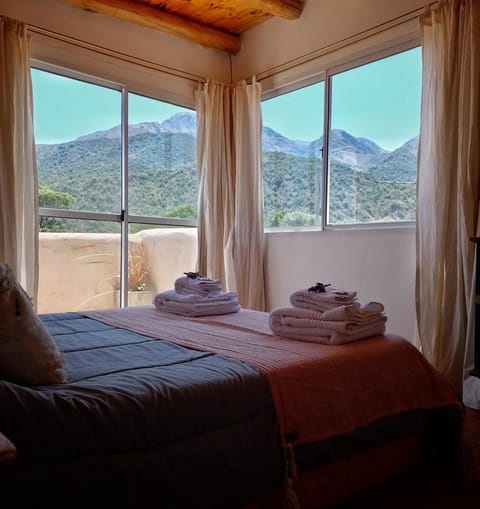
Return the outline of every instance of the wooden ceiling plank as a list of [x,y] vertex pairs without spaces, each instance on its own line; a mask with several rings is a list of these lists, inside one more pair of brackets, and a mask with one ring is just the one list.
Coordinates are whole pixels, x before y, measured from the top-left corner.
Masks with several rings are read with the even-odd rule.
[[302,13],[304,1],[302,0],[250,0],[249,5],[252,9],[258,9],[267,12],[272,15],[290,20],[298,19]]
[[157,29],[170,34],[183,37],[204,46],[228,52],[235,55],[240,51],[240,38],[236,35],[217,30],[181,17],[140,3],[136,3],[125,0],[57,0],[63,3],[88,11],[116,18],[120,20],[151,28]]

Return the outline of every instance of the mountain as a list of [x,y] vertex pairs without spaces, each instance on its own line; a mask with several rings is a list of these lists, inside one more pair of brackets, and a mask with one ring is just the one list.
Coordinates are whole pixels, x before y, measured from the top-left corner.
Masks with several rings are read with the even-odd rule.
[[[365,171],[372,175],[392,180],[392,175],[403,174],[399,181],[410,182],[415,179],[416,171],[416,151],[418,147],[418,137],[408,141],[395,151],[390,152],[382,148],[374,142],[366,138],[356,137],[341,129],[332,129],[329,140],[330,146],[329,156],[331,162],[336,161],[359,171]],[[262,132],[262,143],[264,152],[274,152],[309,158],[322,158],[323,136],[311,142],[292,140],[286,137],[269,127],[264,126]],[[376,168],[372,172],[370,168]]]
[[[360,171],[365,171],[365,169],[376,161],[387,152],[372,141],[365,138],[357,138],[342,130],[338,129],[333,129],[330,133],[330,150],[329,152],[331,160],[335,160],[348,165]],[[323,144],[323,139],[320,140]]]
[[419,137],[416,136],[395,150],[389,153],[368,170],[369,174],[382,181],[387,181],[391,180],[391,175],[395,173],[397,182],[406,182],[411,183],[416,181],[417,160]]
[[[172,133],[184,133],[196,136],[196,118],[195,114],[187,112],[180,112],[173,115],[161,123],[155,122],[143,122],[135,124],[129,124],[128,129],[129,138],[142,134],[158,134],[167,132]],[[120,139],[121,135],[121,126],[119,125],[109,129],[98,131],[76,138],[76,141],[87,141],[99,139]]]
[[[311,157],[311,143],[309,142],[292,140],[287,138],[271,128],[263,125],[262,132],[262,144],[264,152],[278,152],[303,157]],[[314,157],[321,157],[321,153],[320,155],[314,155]]]
[[[98,131],[76,138],[75,141],[82,142],[103,139],[120,139],[121,135],[121,126],[119,125],[110,129]],[[160,124],[156,122],[143,122],[129,126],[129,137],[144,133],[151,134],[157,134],[163,132]]]
[[192,136],[196,136],[196,116],[194,113],[186,112],[180,112],[173,115],[164,121],[160,125],[164,132],[179,133],[183,133],[188,134]]
[[[374,177],[384,180],[403,182],[413,182],[416,178],[416,160],[418,148],[418,136],[408,141],[403,145],[395,150],[390,152],[382,148],[370,139],[359,137],[355,137],[342,129],[333,129],[330,133],[330,148],[329,153],[330,161],[336,161],[359,171],[365,171]],[[264,153],[273,152],[308,158],[322,158],[323,136],[313,141],[293,140],[286,137],[268,126],[264,126],[262,130],[262,143]],[[180,112],[173,115],[161,123],[155,122],[145,122],[129,125],[129,139],[134,141],[138,149],[139,139],[148,140],[148,137],[136,138],[140,135],[158,135],[166,133],[177,134],[183,133],[195,137],[196,133],[196,115],[191,112]],[[140,147],[134,155],[130,149],[131,157],[138,161],[148,161],[147,167],[153,165],[162,155],[162,144],[158,145],[147,143],[147,147]],[[111,139],[120,139],[120,125],[110,129],[96,132],[77,138],[75,142]]]
[[[329,213],[334,222],[371,221],[383,218],[387,220],[410,219],[414,208],[418,137],[413,138],[394,151],[386,151],[371,140],[353,136],[344,130],[337,129],[330,131],[329,190]],[[130,213],[138,215],[175,215],[182,206],[196,211],[198,180],[196,165],[196,114],[182,111],[161,122],[145,122],[129,125],[129,175]],[[54,190],[67,193],[73,197],[72,209],[100,212],[118,212],[120,200],[120,176],[121,158],[120,125],[110,129],[94,132],[66,143],[37,145],[37,160],[40,183]],[[322,138],[311,141],[289,139],[268,126],[262,129],[265,214],[270,225],[287,220],[277,211],[284,211],[294,224],[310,224],[319,213],[321,205],[320,194],[322,186]]]

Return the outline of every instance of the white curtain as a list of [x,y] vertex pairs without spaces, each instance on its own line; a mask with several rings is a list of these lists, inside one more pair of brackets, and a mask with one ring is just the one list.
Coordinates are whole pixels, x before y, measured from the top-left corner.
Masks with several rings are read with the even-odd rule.
[[197,269],[202,274],[222,281],[224,289],[230,291],[236,289],[235,272],[233,268],[233,246],[235,197],[234,193],[235,179],[233,155],[231,101],[230,88],[222,83],[212,81],[208,81],[196,91],[197,135],[197,166],[199,178],[198,225],[198,260]]
[[476,0],[449,0],[441,2],[438,7],[421,17],[423,68],[421,118],[417,189],[417,250],[416,305],[419,341],[426,357],[445,375],[461,397],[465,369],[470,360],[464,356],[470,351],[473,340],[474,244],[470,239],[475,236],[479,210],[480,136],[480,2]]
[[213,278],[220,278],[226,291],[237,291],[241,306],[250,309],[264,310],[264,275],[263,268],[264,248],[263,225],[263,203],[260,86],[254,79],[252,85],[242,82],[231,86],[208,80],[196,93],[197,125],[197,151],[199,176],[198,259],[198,272]]
[[0,262],[9,263],[26,292],[36,301],[38,280],[38,264],[37,177],[33,128],[32,93],[30,69],[29,39],[24,25],[14,20],[0,16],[0,243]]

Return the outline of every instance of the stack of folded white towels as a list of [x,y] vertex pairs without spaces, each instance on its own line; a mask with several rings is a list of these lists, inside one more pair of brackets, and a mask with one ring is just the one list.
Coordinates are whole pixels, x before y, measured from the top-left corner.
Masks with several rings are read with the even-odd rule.
[[175,280],[174,289],[157,293],[154,299],[153,304],[158,310],[190,317],[225,314],[239,312],[240,306],[236,292],[223,292],[220,280],[213,280],[209,278],[200,276],[199,273],[189,272]]
[[385,307],[379,302],[369,302],[363,305],[357,301],[357,291],[340,290],[318,283],[310,288],[297,290],[290,297],[291,307],[277,308],[270,313],[269,324],[272,331],[277,335],[299,340],[335,345],[347,343],[375,335],[385,334],[385,323],[387,319],[383,312]]

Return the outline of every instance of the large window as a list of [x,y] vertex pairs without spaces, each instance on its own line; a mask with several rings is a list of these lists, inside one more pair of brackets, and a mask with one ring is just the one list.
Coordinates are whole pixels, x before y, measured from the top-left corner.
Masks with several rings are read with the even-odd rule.
[[[72,311],[151,303],[154,292],[162,290],[154,276],[158,269],[152,270],[152,249],[160,250],[173,228],[192,227],[196,222],[197,185],[196,170],[196,123],[195,112],[179,106],[127,92],[123,86],[91,80],[77,75],[68,76],[33,67],[34,121],[39,182],[40,242],[40,278],[38,308],[40,312]],[[191,270],[190,266],[180,267],[162,266],[163,272],[171,271],[169,279],[173,282],[178,270]],[[191,251],[191,244],[184,247]],[[182,249],[177,241],[176,249]]]
[[128,180],[129,200],[129,211],[130,215],[181,219],[195,219],[197,214],[198,184],[196,166],[196,112],[170,104],[130,93],[128,94],[129,106]]
[[[327,73],[326,80],[264,101],[261,106],[264,124],[263,147],[265,204],[265,227],[330,226],[410,222],[415,220],[415,196],[421,84],[421,48],[413,49],[336,73]],[[321,128],[328,125],[327,137]]]
[[323,173],[322,169],[324,98],[324,83],[321,82],[262,102],[263,128],[262,132],[264,192],[265,227],[288,227],[321,225],[322,216],[322,205]]

